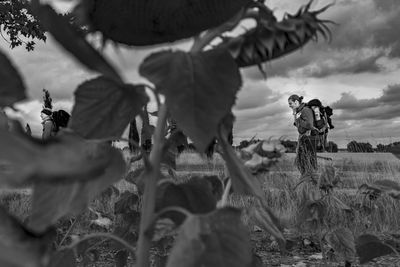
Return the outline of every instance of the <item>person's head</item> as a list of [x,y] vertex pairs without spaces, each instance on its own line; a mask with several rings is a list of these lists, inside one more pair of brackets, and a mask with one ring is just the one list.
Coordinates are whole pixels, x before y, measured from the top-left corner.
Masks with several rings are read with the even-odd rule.
[[300,96],[293,94],[295,95],[291,95],[288,99],[288,103],[290,108],[293,109],[297,108],[301,105],[303,98],[304,97]]
[[41,112],[40,117],[41,115],[42,120],[46,119],[47,117],[51,116],[52,112],[51,110],[47,109],[43,109]]

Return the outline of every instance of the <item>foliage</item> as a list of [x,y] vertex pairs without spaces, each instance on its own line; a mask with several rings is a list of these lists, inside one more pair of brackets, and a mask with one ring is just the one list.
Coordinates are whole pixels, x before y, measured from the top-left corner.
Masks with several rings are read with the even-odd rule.
[[[106,0],[100,0],[96,1],[85,1],[77,8],[83,13],[84,19],[91,31],[98,31],[102,33],[104,39],[110,39],[116,42],[131,45],[144,46],[170,42],[195,36],[205,30],[216,27],[232,17],[251,1],[249,0],[221,0],[217,2],[213,0],[197,0],[187,3],[183,0],[178,0],[172,5],[164,1],[154,1],[140,0],[132,2],[128,2],[121,0],[110,2]],[[121,14],[117,17],[111,14]]]
[[11,61],[0,51],[0,65],[2,66],[0,69],[0,78],[2,82],[2,85],[0,89],[1,98],[0,99],[0,108],[13,105],[13,103],[17,102],[26,98],[25,91],[25,87],[23,82],[17,70],[13,65]]
[[364,234],[364,235],[359,236],[356,241],[356,247],[357,253],[360,259],[360,263],[363,264],[368,262],[375,258],[389,254],[390,254],[394,252],[392,248],[378,239],[376,236],[368,234]]
[[387,152],[391,153],[396,156],[396,157],[400,159],[400,142],[394,142],[387,145],[378,144],[377,147],[376,151],[379,152]]
[[329,141],[326,148],[326,151],[332,153],[337,153],[338,151],[338,145],[332,141]]
[[149,98],[145,93],[144,86],[138,84],[137,86],[128,84],[121,85],[106,77],[102,76],[85,82],[79,86],[75,92],[75,104],[72,111],[71,121],[69,127],[82,136],[86,138],[119,138],[122,134],[132,117],[134,117],[139,114],[143,106],[148,102]]
[[[221,120],[230,110],[235,101],[235,96],[241,85],[241,77],[235,63],[227,52],[222,49],[213,49],[208,51],[199,53],[171,52],[160,52],[151,55],[145,59],[139,69],[139,73],[151,81],[166,98],[166,104],[170,107],[169,111],[171,115],[177,122],[178,126],[188,137],[194,141],[200,151],[205,151],[212,140],[217,134],[217,127]],[[213,75],[215,72],[219,73],[218,78]],[[207,109],[207,113],[203,112]]]
[[[11,48],[14,48],[23,45],[25,46],[26,50],[30,51],[34,49],[36,39],[39,40],[46,41],[46,37],[43,29],[35,16],[33,16],[29,9],[29,2],[26,0],[4,0],[0,2],[0,29],[3,39],[9,43]],[[8,37],[3,35],[3,31]]]
[[355,259],[356,252],[354,236],[350,230],[346,228],[338,228],[328,233],[325,238],[330,246],[334,249],[335,253],[336,253],[340,256],[347,262],[353,262]]
[[375,199],[379,197],[382,193],[384,193],[390,196],[395,199],[400,199],[400,184],[397,182],[392,180],[388,180],[384,179],[385,180],[378,180],[370,184],[364,184],[360,185],[359,190],[364,194],[370,199]]
[[282,140],[281,142],[282,144],[286,149],[288,153],[292,153],[296,152],[297,142],[297,141],[286,140]]
[[[241,221],[241,210],[225,207],[230,187],[226,185],[220,205],[216,204],[221,194],[222,185],[208,176],[179,184],[170,181],[175,178],[171,173],[167,176],[161,173],[162,164],[173,166],[176,145],[180,139],[174,134],[168,135],[167,120],[172,119],[202,152],[216,137],[229,172],[229,178],[235,192],[253,197],[256,204],[247,211],[250,218],[279,241],[283,250],[285,242],[279,220],[266,204],[265,194],[259,181],[253,174],[268,171],[285,150],[279,141],[259,141],[237,153],[229,143],[228,134],[235,121],[231,111],[242,83],[239,67],[258,65],[298,49],[320,34],[329,39],[330,33],[324,22],[316,17],[327,8],[310,12],[311,1],[295,15],[285,17],[282,22],[277,22],[272,13],[261,1],[251,0],[218,1],[214,0],[176,1],[172,4],[168,1],[81,1],[76,8],[77,21],[89,24],[89,31],[100,31],[105,39],[136,46],[151,45],[195,37],[191,51],[162,51],[149,55],[139,67],[139,72],[155,86],[152,90],[157,101],[157,126],[152,131],[154,143],[149,154],[144,151],[130,161],[143,159],[143,165],[133,170],[129,181],[135,183],[139,195],[122,194],[115,206],[116,216],[119,220],[113,234],[101,233],[84,236],[65,247],[49,248],[53,238],[46,239],[59,219],[81,214],[93,198],[124,177],[128,167],[117,149],[110,147],[110,140],[119,139],[127,125],[138,115],[143,117],[148,99],[144,85],[129,85],[100,52],[91,46],[79,30],[72,26],[68,17],[58,15],[50,5],[31,0],[29,7],[33,14],[61,46],[87,68],[100,73],[99,77],[82,83],[75,91],[75,103],[68,128],[61,130],[56,137],[43,141],[27,136],[19,124],[11,131],[0,129],[0,143],[1,185],[33,188],[32,213],[28,222],[22,224],[5,212],[0,213],[1,246],[0,262],[20,266],[27,262],[36,267],[52,265],[76,264],[71,250],[95,238],[112,239],[118,243],[117,265],[127,265],[128,252],[136,254],[136,266],[146,267],[150,266],[150,253],[159,241],[173,239],[173,221],[179,233],[166,266],[252,266],[253,256],[248,230]],[[0,91],[1,107],[10,106],[26,97],[21,77],[9,59],[0,54],[1,77],[5,84]],[[208,50],[212,41],[240,25],[241,21],[250,17],[256,21],[256,26],[244,34],[226,39]],[[90,223],[108,226],[110,221],[100,215]],[[334,186],[334,179],[325,180],[321,186]],[[181,216],[172,218],[171,211]]]
[[251,145],[252,144],[254,144],[261,141],[260,139],[256,139],[252,138],[251,140],[242,140],[238,146],[235,148],[240,149],[242,149],[247,147]]
[[247,231],[240,219],[240,211],[233,208],[224,208],[206,215],[190,216],[185,222],[181,229],[175,245],[167,262],[167,267],[182,266],[238,266],[236,267],[250,266],[252,260],[252,256],[250,246],[250,240],[248,236]]
[[347,144],[347,151],[350,152],[361,152],[359,153],[370,152],[368,153],[374,152],[374,151],[371,144],[370,143],[366,143],[354,141],[351,141],[351,142]]

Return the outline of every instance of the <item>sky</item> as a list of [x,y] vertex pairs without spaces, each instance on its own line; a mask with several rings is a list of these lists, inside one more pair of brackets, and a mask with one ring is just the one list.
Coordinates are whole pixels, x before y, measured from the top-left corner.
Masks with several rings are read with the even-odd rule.
[[[322,0],[313,2],[312,9],[317,9],[334,2],[333,6],[319,17],[335,21],[337,25],[330,26],[332,33],[332,42],[326,42],[320,37],[318,43],[310,42],[303,48],[285,57],[266,63],[267,80],[256,67],[242,69],[243,87],[239,92],[234,110],[236,121],[234,128],[234,144],[254,136],[261,139],[285,137],[292,140],[297,139],[297,132],[293,125],[291,111],[288,107],[287,98],[292,94],[303,95],[305,100],[320,99],[324,105],[330,105],[334,111],[332,118],[335,128],[330,132],[329,139],[342,147],[352,140],[369,142],[374,146],[380,143],[388,143],[400,140],[400,40],[397,36],[400,25],[400,7],[397,0]],[[34,135],[40,136],[41,132],[40,116],[42,92],[43,87],[50,91],[56,109],[62,108],[70,112],[73,105],[73,92],[81,82],[97,76],[68,56],[49,35],[46,43],[38,43],[33,52],[27,52],[23,48],[9,49],[7,43],[0,38],[0,48],[2,52],[8,54],[20,71],[26,84],[29,99],[16,105],[20,112],[7,112],[11,115],[30,125]],[[161,48],[136,49],[109,45],[104,50],[104,54],[121,73],[127,82],[136,83],[146,81],[138,75],[138,67],[146,55]],[[280,20],[285,12],[292,13],[296,12],[300,6],[308,2],[304,0],[266,0],[266,3]],[[191,43],[183,42],[170,46],[175,49],[187,49]],[[61,5],[60,9],[67,8]]]

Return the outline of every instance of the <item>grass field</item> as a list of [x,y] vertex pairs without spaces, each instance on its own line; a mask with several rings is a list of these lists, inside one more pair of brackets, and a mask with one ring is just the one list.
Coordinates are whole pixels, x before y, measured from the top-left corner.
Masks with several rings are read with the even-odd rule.
[[[341,181],[339,187],[334,190],[332,195],[341,200],[345,204],[352,209],[352,212],[344,211],[334,203],[328,207],[324,228],[328,231],[340,227],[349,228],[355,236],[366,233],[375,234],[384,238],[400,231],[400,202],[386,196],[379,198],[375,201],[371,201],[358,191],[359,186],[365,183],[370,183],[376,180],[388,179],[400,182],[400,160],[389,153],[319,153],[318,165],[321,170],[326,165],[334,166]],[[298,224],[297,219],[302,197],[302,191],[320,191],[305,184],[294,189],[300,177],[299,173],[294,164],[295,153],[287,153],[283,159],[268,173],[256,176],[262,182],[269,206],[275,212],[284,224],[286,229],[291,229],[287,234],[294,236],[296,240],[304,238],[316,238],[315,230]],[[184,153],[178,159],[178,174],[183,176],[193,176],[205,174],[214,174],[221,177],[226,176],[223,161],[217,154],[212,160],[207,160],[194,153]],[[260,251],[260,255],[264,255],[263,260],[266,266],[282,266],[279,264],[288,264],[285,266],[294,266],[299,260],[299,256],[291,257],[272,256],[276,252],[267,237],[252,234],[255,245]],[[301,259],[309,266],[342,266],[335,263],[323,263],[317,260],[311,260],[305,255],[308,248],[303,248],[295,254],[303,255]],[[253,204],[251,199],[233,194],[230,199],[232,205],[238,207],[245,207]],[[383,257],[375,262],[365,266],[400,266],[400,259],[387,258]],[[310,254],[315,253],[311,248]]]
[[[400,202],[384,196],[375,201],[365,200],[364,195],[360,194],[357,189],[361,184],[370,182],[380,179],[390,179],[400,182],[400,160],[388,153],[321,153],[318,161],[320,170],[325,165],[333,165],[341,180],[339,187],[334,190],[332,194],[354,210],[349,212],[336,207],[334,203],[328,209],[325,224],[327,230],[342,226],[349,228],[355,236],[365,233],[376,234],[383,237],[400,232]],[[318,239],[315,235],[315,229],[311,229],[298,223],[297,218],[303,190],[311,191],[319,191],[304,183],[295,189],[300,175],[293,163],[295,154],[286,154],[284,158],[268,173],[258,175],[256,178],[261,181],[270,208],[276,213],[283,223],[287,237],[301,242],[306,239],[314,240],[318,244]],[[308,266],[323,266],[320,259],[310,259],[312,255],[319,253],[319,247],[310,247],[304,246],[292,255],[285,257],[281,256],[278,249],[269,235],[249,225],[253,231],[252,240],[257,253],[262,259],[266,266],[295,266],[296,262],[304,262]],[[216,155],[210,160],[193,153],[183,152],[177,160],[177,176],[184,180],[190,177],[213,174],[222,178],[226,176],[224,163],[220,156]],[[30,205],[30,190],[17,191],[3,190],[0,194],[0,203],[23,221],[29,213]],[[251,205],[252,198],[232,194],[229,200],[229,204],[237,207],[245,207]],[[113,203],[106,203],[101,199],[97,199],[92,204],[92,209],[107,214],[112,214]],[[364,266],[400,266],[400,260],[392,257],[386,258],[379,262],[383,265],[370,264]],[[123,181],[115,185],[121,190],[131,190],[133,186]],[[87,223],[76,227],[76,232],[89,232]],[[114,266],[105,259],[102,264],[97,266]],[[327,266],[340,266],[333,263]],[[93,216],[89,214],[83,215],[87,217]],[[331,158],[331,161],[324,158]]]

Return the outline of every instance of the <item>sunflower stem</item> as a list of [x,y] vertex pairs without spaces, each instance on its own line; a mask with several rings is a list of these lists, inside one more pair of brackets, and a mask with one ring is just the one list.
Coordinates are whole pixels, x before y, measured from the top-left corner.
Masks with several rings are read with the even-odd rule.
[[149,259],[150,257],[151,237],[147,234],[149,229],[151,226],[154,216],[157,180],[158,180],[162,155],[162,150],[164,143],[164,130],[166,125],[167,113],[167,108],[165,104],[161,104],[159,111],[157,125],[154,135],[154,145],[151,151],[149,160],[151,165],[146,170],[144,174],[145,186],[141,216],[138,245],[137,250],[137,267],[149,267],[150,263]]

